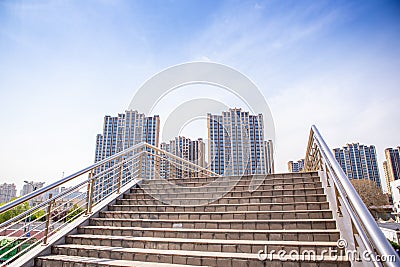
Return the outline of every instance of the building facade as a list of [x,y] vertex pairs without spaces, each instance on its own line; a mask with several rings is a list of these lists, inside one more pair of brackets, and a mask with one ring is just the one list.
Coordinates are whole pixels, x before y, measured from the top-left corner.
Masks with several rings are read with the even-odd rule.
[[384,161],[383,165],[388,192],[389,194],[391,193],[391,189],[390,184],[392,182],[400,179],[400,147],[396,147],[398,148],[386,148],[385,151],[385,155],[386,161]]
[[342,148],[335,148],[334,151],[335,157],[346,174],[349,179],[364,179],[374,181],[378,187],[381,187],[381,184],[378,167],[375,146],[371,145],[370,146],[362,145],[358,143],[351,143],[353,144],[348,144]]
[[267,166],[267,153],[265,144],[263,114],[254,115],[250,115],[249,112],[245,112],[240,109],[234,108],[226,112],[222,112],[222,115],[207,114],[208,137],[209,141],[208,151],[211,171],[227,176],[247,175],[256,174],[266,174],[270,171]]
[[290,161],[288,163],[288,171],[292,173],[301,172],[304,170],[304,159],[301,159],[296,162],[292,161]]
[[17,192],[15,184],[11,184],[3,183],[5,184],[0,184],[0,203],[4,203],[9,202],[12,198],[16,197],[16,194]]
[[[143,114],[132,110],[127,110],[124,114],[119,114],[115,117],[107,116],[104,117],[103,128],[103,133],[96,136],[96,141],[95,162],[98,162],[107,158],[134,145],[138,144],[142,142],[146,142],[154,146],[159,146],[159,140],[160,120],[158,115],[147,117]],[[102,196],[106,195],[112,192],[113,188],[110,186],[116,178],[113,172],[110,171],[98,178],[95,183],[94,196],[98,196],[102,191]],[[142,164],[143,175],[150,177],[154,176],[155,172],[150,166],[153,166],[155,158],[146,158]],[[96,170],[95,174],[114,165],[117,161],[111,161],[100,168]],[[125,179],[126,175],[122,178]]]

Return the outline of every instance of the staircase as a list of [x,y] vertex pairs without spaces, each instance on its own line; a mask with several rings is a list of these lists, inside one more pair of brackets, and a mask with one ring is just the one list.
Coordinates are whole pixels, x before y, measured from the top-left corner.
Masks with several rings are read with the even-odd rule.
[[[323,250],[337,249],[337,240],[341,237],[317,172],[303,173],[277,174],[253,178],[249,176],[218,179],[214,177],[159,180],[143,180],[138,187],[132,188],[105,211],[100,212],[98,217],[90,219],[89,225],[79,227],[77,234],[69,235],[65,238],[65,244],[52,246],[52,255],[36,257],[35,266],[49,267],[58,266],[222,266],[247,267],[268,266],[350,266],[350,262],[345,260],[340,255],[336,258],[321,256]],[[302,253],[307,250],[315,251],[317,258],[301,257]],[[261,184],[255,191],[248,191],[251,183]],[[188,200],[206,204],[194,206],[186,205]],[[185,192],[174,189],[175,183],[186,188]],[[278,253],[281,249],[287,252],[281,259]],[[233,189],[225,193],[226,188],[234,182]],[[220,197],[211,203],[201,202]],[[205,193],[203,185],[209,185]],[[290,250],[293,255],[289,257]]]

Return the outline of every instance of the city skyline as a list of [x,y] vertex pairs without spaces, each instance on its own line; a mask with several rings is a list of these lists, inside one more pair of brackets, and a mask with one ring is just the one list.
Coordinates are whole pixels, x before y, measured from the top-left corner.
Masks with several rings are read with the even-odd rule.
[[[195,141],[187,137],[179,135],[167,143],[159,139],[159,130],[155,132],[150,132],[151,138],[146,134],[147,128],[141,133],[132,132],[128,135],[124,135],[125,131],[129,131],[135,128],[134,122],[139,120],[142,121],[141,126],[147,125],[147,121],[151,120],[151,124],[159,125],[155,128],[159,129],[160,121],[160,115],[155,115],[152,117],[147,117],[146,114],[138,112],[137,110],[126,110],[125,113],[118,113],[117,116],[105,115],[103,122],[103,134],[96,134],[95,159],[95,163],[140,142],[145,141],[175,155],[179,156],[196,164],[198,162],[189,159],[189,154],[184,155],[185,151],[177,153],[177,148],[172,149],[170,144],[178,144],[181,139],[192,143],[201,141],[206,148],[202,137],[198,137]],[[386,160],[382,161],[383,173],[379,173],[380,166],[378,166],[378,186],[385,193],[390,193],[389,176],[388,172],[389,168],[386,165],[392,153],[397,161],[400,147],[398,145],[397,148],[385,148]],[[303,170],[304,163],[304,159],[301,159],[296,162],[292,161],[288,161],[287,166],[287,172],[298,172]],[[273,149],[272,140],[264,141],[265,145],[265,155],[269,154],[273,156]],[[332,151],[338,160],[338,149],[343,154],[343,148],[354,145],[358,145],[358,143],[347,143],[347,145],[341,148],[333,148]],[[274,169],[274,160],[268,157],[266,168],[271,168],[272,172]],[[32,186],[24,183],[20,193],[18,196],[25,195],[30,192],[21,193],[27,186]],[[198,166],[204,166],[208,159],[204,158]],[[32,183],[38,183],[40,188],[44,186],[45,182],[40,182],[32,181]],[[103,145],[103,140],[107,138],[112,141],[107,144]],[[232,108],[229,110],[239,110],[243,113],[250,113],[247,111],[241,111],[241,108]],[[188,148],[186,153],[193,153],[193,149]],[[343,162],[339,162],[346,173],[346,166],[343,168]],[[376,155],[375,145],[370,145],[373,149]],[[393,168],[395,172],[398,167],[396,164]],[[203,155],[210,156],[208,152]],[[165,175],[166,179],[170,175]],[[128,117],[128,122],[125,121]],[[103,152],[108,151],[108,153]]]
[[[0,32],[0,89],[1,120],[8,128],[0,132],[0,182],[11,180],[21,189],[24,180],[53,182],[93,162],[93,136],[101,130],[99,125],[104,114],[115,114],[126,108],[135,92],[147,78],[169,66],[193,60],[208,60],[232,66],[247,75],[257,84],[270,105],[276,125],[275,166],[277,172],[285,171],[287,160],[304,157],[310,125],[317,124],[332,149],[346,143],[357,142],[375,145],[381,175],[385,148],[399,146],[398,134],[400,127],[397,121],[400,77],[396,74],[400,66],[400,41],[399,4],[395,1],[366,1],[361,4],[349,1],[327,2],[304,1],[271,2],[257,1],[239,2],[211,1],[166,3],[144,1],[124,2],[100,2],[95,6],[82,2],[40,1],[33,3],[17,1],[2,1],[0,22],[3,26]],[[230,106],[241,106],[232,96],[224,97],[213,91],[213,96],[225,99]],[[176,96],[177,103],[186,100]]]

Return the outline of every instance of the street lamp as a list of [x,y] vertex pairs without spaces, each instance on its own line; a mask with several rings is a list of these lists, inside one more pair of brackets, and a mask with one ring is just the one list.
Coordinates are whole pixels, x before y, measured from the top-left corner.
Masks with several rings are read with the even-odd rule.
[[[30,235],[30,225],[28,225],[28,230],[27,232],[26,225],[26,224],[31,222],[31,215],[29,215],[29,216],[25,218],[24,223],[24,233],[26,233],[26,236],[29,237]],[[32,186],[34,192],[36,190],[38,186],[36,185],[32,182],[24,181],[24,183],[25,183]]]

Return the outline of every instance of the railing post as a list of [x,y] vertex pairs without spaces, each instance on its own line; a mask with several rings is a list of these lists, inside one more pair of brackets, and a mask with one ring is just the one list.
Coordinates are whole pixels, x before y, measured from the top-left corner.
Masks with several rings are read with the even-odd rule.
[[89,213],[90,200],[90,196],[92,191],[92,185],[91,187],[92,181],[93,172],[92,170],[89,174],[89,178],[87,186],[86,195],[86,208],[85,215],[88,215]]
[[117,190],[117,194],[120,194],[121,185],[122,181],[122,159],[120,162],[119,170],[118,179]]
[[[51,217],[52,205],[54,201],[55,200],[51,201],[50,201],[48,205],[47,212],[46,223],[45,227],[44,236],[43,245],[47,245],[48,235],[50,223]],[[50,200],[52,198],[52,194],[50,192],[49,197]]]

